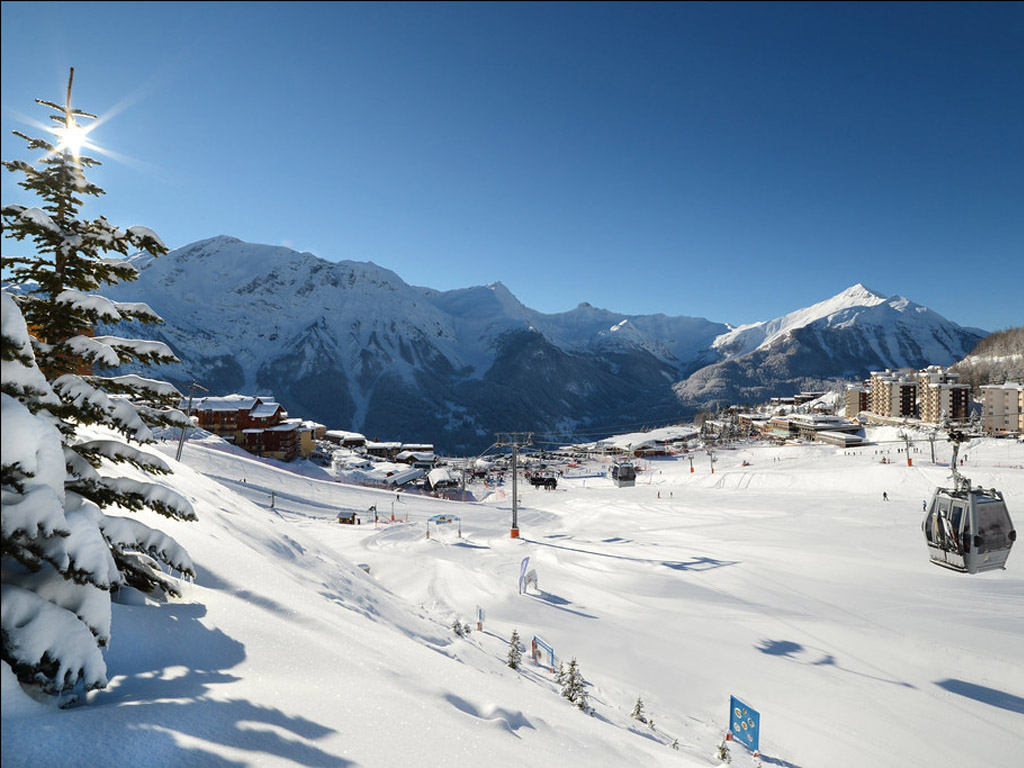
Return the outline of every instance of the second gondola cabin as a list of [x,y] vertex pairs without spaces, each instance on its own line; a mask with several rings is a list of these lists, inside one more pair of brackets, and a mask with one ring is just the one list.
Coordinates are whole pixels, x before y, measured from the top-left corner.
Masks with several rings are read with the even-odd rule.
[[922,526],[926,539],[931,562],[956,571],[973,574],[1004,568],[1016,536],[1002,493],[994,489],[961,488],[936,488]]
[[612,464],[610,471],[611,478],[617,487],[630,487],[635,486],[636,480],[636,470],[632,463],[626,462],[616,462]]

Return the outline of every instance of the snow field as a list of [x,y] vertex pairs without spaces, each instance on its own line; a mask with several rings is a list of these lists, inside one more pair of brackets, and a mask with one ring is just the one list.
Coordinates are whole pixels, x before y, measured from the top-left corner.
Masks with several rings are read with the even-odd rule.
[[[215,448],[217,440],[189,442],[171,483],[193,501],[199,523],[154,522],[188,548],[200,574],[180,602],[115,604],[108,690],[90,695],[90,704],[60,714],[24,699],[4,669],[3,759],[13,765],[77,765],[120,756],[142,765],[459,765],[485,760],[495,766],[708,766],[727,725],[728,696],[734,694],[761,712],[764,764],[788,766],[1012,766],[1024,744],[1024,558],[1015,549],[1006,571],[967,577],[929,565],[920,528],[922,502],[949,471],[931,464],[926,442],[910,468],[892,444],[892,464],[881,464],[869,446],[852,453],[819,446],[751,447],[719,452],[714,475],[701,454],[691,475],[686,458],[652,460],[634,488],[617,488],[603,478],[563,479],[554,493],[520,483],[520,540],[510,540],[511,488],[486,503],[462,503],[343,485],[307,465],[303,475]],[[1002,488],[1019,531],[1024,507],[1024,445],[985,439],[965,449],[973,482]],[[527,659],[534,634],[553,645],[561,660],[578,659],[596,715],[588,717],[560,698],[552,674]],[[338,526],[337,509],[370,507],[390,519],[392,500],[401,524]],[[520,673],[506,667],[507,639],[515,627],[527,648]],[[426,519],[439,512],[460,516],[463,538],[451,527],[426,530]],[[539,587],[518,595],[520,561],[528,555]],[[655,730],[628,718],[638,695]],[[475,629],[458,639],[449,627],[456,617]],[[477,604],[487,611],[483,633],[475,631]],[[750,759],[734,744],[734,764]]]

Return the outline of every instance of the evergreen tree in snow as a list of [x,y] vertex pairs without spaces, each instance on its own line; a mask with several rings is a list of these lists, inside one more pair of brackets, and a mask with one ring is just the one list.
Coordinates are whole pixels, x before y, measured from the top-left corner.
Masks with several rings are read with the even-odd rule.
[[565,675],[565,679],[562,688],[561,695],[566,698],[571,702],[579,709],[585,712],[589,712],[590,708],[587,694],[585,688],[585,682],[574,656],[571,660]]
[[723,738],[717,748],[716,757],[721,761],[728,764],[731,763],[731,754],[728,745],[727,739]]
[[[79,153],[83,131],[77,118],[93,116],[70,107],[71,77],[65,106],[38,101],[53,112],[55,143],[14,132],[44,154],[36,166],[23,161],[3,161],[4,167],[23,176],[19,185],[42,200],[41,208],[12,204],[1,208],[4,237],[33,244],[17,255],[3,255],[2,268],[18,287],[2,297],[3,456],[2,461],[2,653],[21,682],[49,693],[104,687],[106,671],[100,649],[109,642],[111,592],[126,584],[156,595],[180,595],[176,582],[162,572],[160,562],[186,576],[195,573],[187,553],[170,537],[129,517],[104,513],[149,509],[174,520],[196,519],[186,498],[158,483],[101,474],[102,468],[124,463],[147,476],[169,473],[166,462],[131,445],[155,442],[149,426],[181,424],[185,417],[174,408],[181,396],[171,385],[139,376],[100,376],[94,370],[134,363],[145,365],[176,360],[166,344],[93,335],[95,325],[129,320],[160,321],[146,304],[112,302],[93,292],[101,286],[135,278],[135,269],[124,260],[104,255],[139,248],[155,256],[167,252],[157,236],[145,226],[119,230],[104,219],[84,220],[79,217],[83,195],[98,196],[104,192],[86,179],[85,170],[99,163]],[[81,434],[86,426],[96,427],[91,438]]]
[[520,668],[522,652],[520,645],[520,639],[517,630],[514,629],[510,639],[507,660],[507,665],[511,668],[517,670]]
[[644,706],[641,697],[638,696],[633,710],[630,716],[634,719],[642,723],[647,724],[648,720],[644,713]]
[[559,665],[555,680],[560,689],[564,689],[565,684],[567,680],[567,670],[564,661],[559,661]]

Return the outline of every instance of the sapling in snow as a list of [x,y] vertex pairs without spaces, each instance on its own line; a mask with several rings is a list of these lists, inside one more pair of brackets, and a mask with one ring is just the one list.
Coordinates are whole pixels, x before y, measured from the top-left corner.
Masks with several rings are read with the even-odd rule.
[[517,630],[514,629],[510,639],[507,660],[507,666],[513,669],[518,670],[520,666],[521,662],[522,651],[520,645],[520,639]]
[[580,671],[579,666],[575,658],[572,658],[565,674],[565,678],[562,686],[561,695],[566,698],[582,711],[589,712],[590,710],[588,698],[585,688],[586,683]]
[[718,744],[716,756],[719,760],[725,763],[731,763],[731,756],[727,739],[723,738],[721,742]]
[[453,621],[452,628],[455,634],[460,637],[465,637],[471,632],[471,628],[469,624],[464,624],[457,618]]
[[648,720],[644,713],[644,706],[641,697],[638,696],[630,717],[644,724],[648,724]]

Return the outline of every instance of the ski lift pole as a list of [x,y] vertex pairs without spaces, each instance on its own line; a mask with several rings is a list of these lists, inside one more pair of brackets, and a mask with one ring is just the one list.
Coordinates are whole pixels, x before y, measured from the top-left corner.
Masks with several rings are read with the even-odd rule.
[[[189,396],[186,408],[186,421],[190,421],[192,404],[195,388],[205,392],[209,391],[194,381],[193,381],[189,387]],[[180,462],[186,437],[187,425],[183,423],[176,455],[176,460]]]
[[518,517],[518,503],[517,468],[518,448],[532,444],[532,433],[498,433],[495,446],[502,446],[509,445],[512,449],[512,525],[510,533],[511,538],[519,538]]
[[907,464],[908,468],[913,466],[912,459],[910,455],[911,445],[911,439],[909,434],[905,431],[901,431],[900,436],[904,441],[905,445]]

